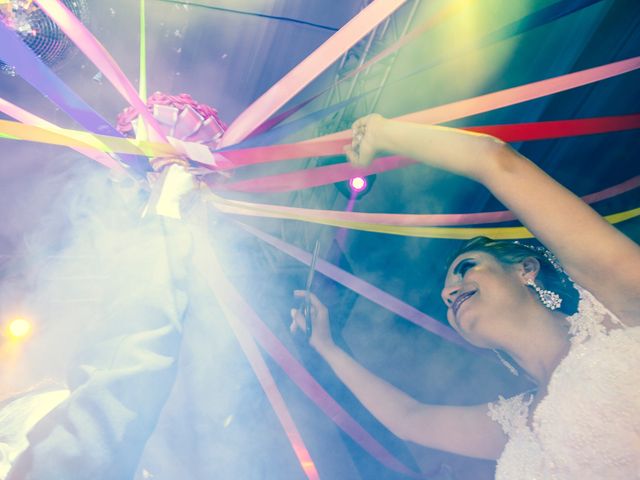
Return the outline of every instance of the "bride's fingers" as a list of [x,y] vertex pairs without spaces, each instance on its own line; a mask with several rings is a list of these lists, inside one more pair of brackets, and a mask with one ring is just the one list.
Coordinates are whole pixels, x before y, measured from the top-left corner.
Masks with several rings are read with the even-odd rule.
[[345,146],[344,149],[345,155],[350,163],[353,165],[358,165],[359,161],[359,158],[354,151],[352,147],[348,146]]
[[369,116],[365,116],[358,119],[352,124],[352,130],[355,132],[361,129],[366,125],[369,118]]
[[304,330],[305,326],[305,321],[303,316],[298,309],[291,309],[290,312],[292,320],[290,327],[291,333],[295,333],[297,329]]
[[352,131],[352,147],[354,151],[358,152],[362,143],[365,138],[366,132],[366,126],[362,125]]

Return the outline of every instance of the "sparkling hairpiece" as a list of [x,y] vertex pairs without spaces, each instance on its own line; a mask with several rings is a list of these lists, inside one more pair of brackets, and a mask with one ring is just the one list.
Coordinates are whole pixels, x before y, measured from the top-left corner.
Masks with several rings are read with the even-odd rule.
[[546,248],[542,246],[536,246],[525,244],[516,240],[512,243],[524,247],[532,251],[543,255],[553,267],[557,271],[566,275],[566,273],[555,255],[551,251]]

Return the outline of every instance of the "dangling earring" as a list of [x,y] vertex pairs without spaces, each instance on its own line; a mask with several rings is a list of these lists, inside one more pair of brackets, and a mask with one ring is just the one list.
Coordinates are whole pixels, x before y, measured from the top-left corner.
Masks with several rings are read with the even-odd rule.
[[512,374],[515,376],[519,376],[519,373],[517,369],[508,361],[504,358],[498,350],[494,349],[493,350],[494,352],[497,356],[499,360],[510,372]]
[[536,284],[534,280],[530,279],[527,281],[527,285],[533,288],[536,292],[540,300],[544,306],[553,311],[559,308],[562,303],[562,299],[559,294],[552,291],[543,289]]

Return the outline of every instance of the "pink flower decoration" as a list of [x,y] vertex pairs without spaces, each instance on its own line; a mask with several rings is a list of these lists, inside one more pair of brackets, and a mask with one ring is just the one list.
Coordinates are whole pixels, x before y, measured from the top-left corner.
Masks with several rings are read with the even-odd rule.
[[[227,126],[219,117],[217,110],[210,106],[196,102],[189,94],[183,93],[176,96],[172,96],[161,92],[156,92],[148,98],[146,103],[148,111],[153,112],[153,105],[159,105],[172,106],[182,112],[187,105],[191,107],[206,119],[212,117],[226,130]],[[125,135],[133,133],[133,127],[132,123],[139,115],[133,107],[128,107],[118,115],[116,129]]]

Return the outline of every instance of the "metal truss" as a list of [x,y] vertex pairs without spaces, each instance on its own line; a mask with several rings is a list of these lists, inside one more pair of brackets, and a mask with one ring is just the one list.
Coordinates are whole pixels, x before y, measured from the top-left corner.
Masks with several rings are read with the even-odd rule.
[[[370,91],[376,91],[354,102],[348,107],[323,123],[320,129],[327,128],[333,131],[339,131],[349,127],[354,120],[375,111],[381,95],[397,58],[398,50],[380,61],[375,63],[347,80],[343,80],[344,76],[363,65],[381,51],[401,38],[406,34],[411,26],[416,15],[420,0],[410,0],[397,12],[389,17],[375,28],[371,33],[352,48],[342,57],[338,65],[333,85],[326,98],[324,106],[329,106]],[[362,1],[362,8],[366,7],[369,1]]]
[[[323,108],[343,101],[369,91],[376,91],[353,102],[346,108],[321,122],[315,131],[316,137],[349,128],[355,119],[375,111],[382,93],[394,66],[398,53],[397,51],[349,78],[344,79],[349,73],[359,68],[381,51],[404,36],[411,27],[421,0],[409,0],[403,7],[380,24],[369,34],[343,55],[337,64],[331,86],[325,97]],[[292,192],[289,196],[287,205],[311,208],[344,209],[346,201],[332,184],[328,186]],[[286,240],[310,249],[317,238],[324,236],[328,229],[314,225],[288,222],[282,222],[280,235]],[[312,158],[307,163],[308,168],[332,162],[336,159]],[[372,0],[360,0],[360,10],[365,8]]]

